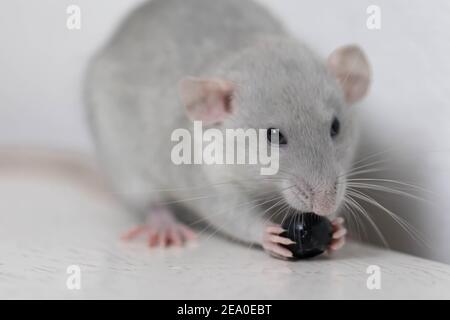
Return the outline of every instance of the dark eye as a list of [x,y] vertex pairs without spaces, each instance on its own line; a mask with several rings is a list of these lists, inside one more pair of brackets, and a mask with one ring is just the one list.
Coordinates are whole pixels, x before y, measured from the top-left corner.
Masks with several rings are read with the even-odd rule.
[[[285,145],[287,144],[287,140],[283,134],[281,133],[279,129],[272,128],[268,128],[270,129],[267,129],[267,138],[270,143],[272,143],[272,135],[273,135],[275,139],[276,135],[278,135],[278,144],[281,145]],[[275,141],[274,142],[275,144]]]
[[334,118],[331,126],[330,133],[330,134],[332,138],[336,137],[339,133],[340,129],[340,123],[338,119],[336,118]]

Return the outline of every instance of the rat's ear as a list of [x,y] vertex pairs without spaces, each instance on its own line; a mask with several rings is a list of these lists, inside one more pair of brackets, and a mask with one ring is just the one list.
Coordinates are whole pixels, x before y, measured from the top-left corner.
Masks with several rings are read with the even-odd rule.
[[341,47],[335,50],[330,56],[327,63],[329,69],[336,77],[344,93],[347,103],[352,104],[356,102],[365,96],[369,87],[371,79],[371,73],[368,61],[362,50],[357,45],[350,45]]
[[189,77],[182,80],[180,84],[181,98],[190,119],[203,121],[206,124],[212,124],[219,123],[222,121],[232,113],[231,98],[233,91],[233,86],[231,82],[220,79],[201,79]]

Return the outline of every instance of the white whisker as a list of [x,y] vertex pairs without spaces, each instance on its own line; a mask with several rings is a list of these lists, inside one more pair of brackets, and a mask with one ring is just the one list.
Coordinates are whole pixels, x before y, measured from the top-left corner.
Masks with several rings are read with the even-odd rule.
[[348,198],[345,200],[349,201],[349,204],[353,205],[367,220],[371,225],[387,249],[388,247],[389,249],[389,245],[380,229],[378,227],[375,223],[370,217],[366,210],[356,201],[348,194]]
[[427,242],[422,238],[420,233],[404,219],[394,213],[379,203],[374,199],[364,194],[357,190],[351,190],[350,187],[348,193],[356,198],[364,201],[377,207],[387,214],[395,221],[416,241],[420,242],[428,248]]

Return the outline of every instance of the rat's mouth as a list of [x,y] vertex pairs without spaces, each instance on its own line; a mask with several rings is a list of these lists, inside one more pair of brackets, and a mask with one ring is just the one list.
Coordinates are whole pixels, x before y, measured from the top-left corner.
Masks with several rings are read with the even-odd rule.
[[296,185],[283,191],[283,195],[287,204],[294,209],[302,213],[308,213],[313,212],[318,215],[323,216],[327,216],[333,214],[337,209],[338,198],[336,189],[318,189],[316,190],[311,188],[303,189]]

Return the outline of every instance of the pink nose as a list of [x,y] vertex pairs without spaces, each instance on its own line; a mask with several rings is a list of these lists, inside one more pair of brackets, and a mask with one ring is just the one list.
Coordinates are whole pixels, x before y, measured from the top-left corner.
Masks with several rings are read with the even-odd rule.
[[313,212],[319,215],[326,216],[330,215],[336,210],[335,206],[336,202],[336,196],[334,192],[316,192],[315,194],[312,202],[313,206]]

